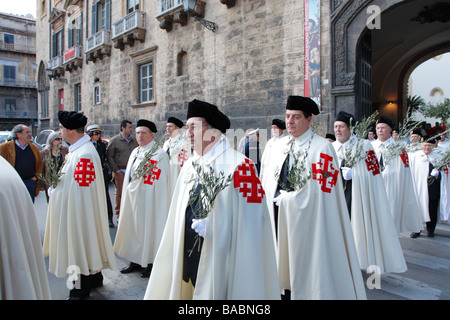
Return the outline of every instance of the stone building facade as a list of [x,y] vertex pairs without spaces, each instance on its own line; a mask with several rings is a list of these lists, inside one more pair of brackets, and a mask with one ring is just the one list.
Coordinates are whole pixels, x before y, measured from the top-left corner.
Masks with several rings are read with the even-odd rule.
[[28,125],[33,130],[33,134],[37,132],[38,124],[36,80],[36,23],[34,18],[14,15],[12,14],[0,13],[0,130],[11,130],[16,124],[23,123]]
[[[231,118],[232,128],[243,132],[250,128],[269,128],[272,118],[283,117],[287,96],[315,92],[322,113],[314,119],[314,127],[321,136],[331,131],[336,113],[342,110],[353,113],[358,120],[376,110],[398,122],[406,112],[407,80],[414,67],[429,58],[450,50],[448,35],[450,27],[447,4],[437,0],[183,0],[39,0],[37,11],[37,52],[40,129],[57,128],[57,110],[83,110],[90,122],[100,124],[106,137],[117,134],[121,120],[128,119],[134,122],[141,118],[150,119],[162,132],[168,117],[173,116],[185,120],[188,100],[199,99],[214,103]],[[320,19],[311,19],[310,15],[313,4]],[[314,41],[316,52],[311,51]]]
[[[185,120],[188,100],[199,99],[215,104],[231,117],[232,129],[269,128],[274,117],[283,117],[287,97],[292,94],[303,95],[304,59],[304,1],[250,0],[222,1],[218,0],[196,1],[195,11],[184,10],[182,1],[175,0],[127,1],[90,0],[68,1],[39,1],[38,14],[38,38],[37,59],[39,66],[39,89],[48,95],[47,107],[40,100],[40,129],[55,128],[58,124],[56,114],[59,109],[84,111],[91,123],[100,123],[107,137],[117,133],[122,119],[129,119],[135,123],[139,118],[146,118],[156,123],[162,130],[169,115]],[[321,34],[323,70],[329,70],[330,58],[328,20],[329,6],[321,0]],[[329,88],[325,84],[321,89],[321,107],[324,114],[319,117],[320,121],[329,122],[330,101]],[[128,31],[120,31],[122,21],[129,18],[133,27]],[[95,34],[102,39],[96,45],[89,44]],[[145,81],[151,81],[151,88],[142,89]],[[215,26],[215,31],[206,28],[207,24]],[[79,46],[74,54],[68,49]],[[72,31],[79,26],[81,31]]]

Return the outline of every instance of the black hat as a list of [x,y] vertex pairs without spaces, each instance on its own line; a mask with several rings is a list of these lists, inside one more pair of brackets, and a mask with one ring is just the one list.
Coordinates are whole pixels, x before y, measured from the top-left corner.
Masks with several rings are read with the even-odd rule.
[[150,131],[156,133],[157,131],[156,125],[152,122],[148,120],[142,119],[141,119],[137,121],[137,123],[136,127],[142,127],[140,126],[148,127]]
[[427,135],[421,138],[421,142],[427,142],[432,144],[436,144],[440,138],[436,137],[432,137]]
[[272,125],[276,125],[279,129],[285,130],[286,128],[285,121],[280,119],[274,119],[273,118]]
[[354,126],[355,124],[355,119],[353,115],[343,111],[340,111],[336,117],[335,121],[340,121],[345,122],[350,128],[350,125]]
[[224,133],[230,128],[230,121],[228,117],[219,110],[216,106],[209,103],[194,99],[194,100],[190,101],[188,106],[187,119],[194,117],[201,117],[205,119],[208,124]]
[[72,129],[84,128],[84,127],[87,123],[87,118],[81,113],[73,111],[59,111],[58,114],[58,119],[61,124],[64,128],[74,130]]
[[174,123],[178,128],[182,128],[184,126],[183,122],[179,119],[174,117],[169,117],[167,121],[167,123]]
[[332,140],[336,141],[336,138],[334,134],[328,133],[327,133],[325,137],[326,138],[332,139]]
[[416,134],[420,136],[422,136],[422,133],[420,129],[416,128],[417,129],[413,129],[410,133],[410,135]]
[[300,110],[308,112],[311,114],[317,115],[320,113],[319,109],[317,105],[312,99],[308,97],[298,96],[289,96],[287,102],[286,109],[293,110]]
[[384,123],[390,126],[392,130],[393,126],[393,124],[391,119],[385,116],[382,116],[378,119],[377,124],[380,123]]

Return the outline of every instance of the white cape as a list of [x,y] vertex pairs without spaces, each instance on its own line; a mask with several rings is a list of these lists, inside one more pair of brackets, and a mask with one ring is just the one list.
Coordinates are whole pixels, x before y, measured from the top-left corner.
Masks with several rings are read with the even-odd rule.
[[116,265],[108,223],[105,188],[99,154],[87,136],[85,142],[74,150],[70,150],[65,159],[65,163],[61,169],[62,175],[56,188],[52,191],[48,207],[48,212],[43,246],[44,256],[49,256],[49,271],[59,277],[67,276],[67,268],[74,265],[79,267],[80,273],[84,275],[94,274],[106,268],[115,269]]
[[[399,156],[385,163],[385,168],[382,173],[385,183],[386,191],[390,205],[393,218],[398,233],[411,232],[417,232],[422,229],[422,221],[420,217],[420,212],[418,208],[418,201],[415,195],[410,165],[409,164],[409,157],[407,153],[405,153],[401,156]],[[372,143],[379,163],[382,152],[380,147],[382,143],[378,140]],[[390,137],[387,142],[392,144],[394,140]]]
[[[434,150],[427,156],[422,150],[418,150],[409,154],[412,174],[413,180],[414,190],[418,200],[420,212],[421,214],[422,222],[430,222],[429,209],[429,196],[428,187],[429,165],[429,161],[434,165],[439,158],[439,156]],[[444,197],[446,196],[445,189],[444,191]],[[441,190],[442,192],[442,180],[441,182]],[[443,195],[441,192],[441,201]],[[440,176],[443,176],[442,171]]]
[[169,182],[169,161],[167,155],[160,147],[150,160],[157,161],[151,176],[145,176],[130,182],[130,175],[142,160],[144,153],[150,150],[154,143],[153,141],[144,147],[138,147],[133,150],[129,158],[125,175],[122,196],[120,217],[114,245],[114,250],[119,256],[123,257],[132,262],[139,264],[144,267],[153,262],[160,243],[165,224],[170,203],[171,188]]
[[164,142],[163,149],[166,153],[168,149],[169,151],[170,176],[169,180],[173,190],[174,186],[175,187],[178,176],[184,164],[192,155],[191,148],[189,143],[185,137],[180,132],[175,138],[171,138]]
[[[366,294],[352,232],[341,179],[339,172],[337,157],[333,147],[326,139],[314,134],[308,153],[307,168],[313,170],[314,180],[312,177],[301,190],[289,192],[281,199],[279,209],[278,234],[278,265],[281,290],[290,289],[292,299],[366,299]],[[267,195],[267,202],[269,209],[273,212],[273,199],[277,186],[276,172],[280,171],[287,154],[290,137],[288,136],[281,140],[277,148],[274,148],[271,164],[262,172],[263,186]],[[310,129],[296,139],[298,148],[305,150],[309,143],[312,133]],[[273,213],[271,219],[274,226]]]
[[[245,156],[231,148],[225,139],[210,150],[208,159],[195,155],[186,162],[181,171],[174,193],[165,230],[149,281],[144,299],[232,299],[280,299],[273,240],[268,213],[264,202],[250,204],[238,187],[234,187],[233,181],[217,195],[213,210],[209,215],[199,264],[197,282],[194,290],[191,284],[183,281],[183,265],[185,214],[189,198],[189,191],[194,187],[196,174],[192,165],[193,161],[204,165],[206,169],[213,168],[216,173],[223,171],[226,177],[234,173],[238,166],[243,164],[246,160]],[[264,196],[260,188],[256,196]]]
[[2,185],[0,192],[0,300],[32,300],[51,299],[49,285],[43,256],[40,236],[35,212],[31,198],[22,180],[15,169],[0,155],[0,180]]
[[448,165],[445,169],[441,171],[441,191],[440,212],[440,217],[439,217],[441,221],[448,221],[450,217],[450,175],[449,177],[450,169],[450,165]]
[[[397,232],[391,212],[379,164],[370,142],[363,140],[359,140],[363,142],[362,146],[365,157],[356,163],[352,168],[351,219],[351,223],[360,265],[361,269],[365,270],[370,266],[376,265],[380,273],[394,272],[398,273],[405,272],[407,268],[403,253],[398,237]],[[337,141],[332,143],[337,152],[341,144]],[[356,142],[352,147],[352,153],[356,154]],[[350,141],[356,141],[355,137]]]

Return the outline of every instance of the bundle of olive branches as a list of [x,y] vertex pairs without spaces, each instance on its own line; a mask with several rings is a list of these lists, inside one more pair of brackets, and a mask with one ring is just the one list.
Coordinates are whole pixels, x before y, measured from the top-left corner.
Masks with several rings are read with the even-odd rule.
[[[196,220],[204,219],[212,212],[217,195],[230,184],[233,179],[233,175],[231,174],[226,177],[223,171],[220,171],[217,175],[212,167],[205,169],[200,164],[193,163],[193,167],[197,174],[197,182],[200,187],[200,191],[197,195],[195,192],[195,187],[191,189],[189,195],[190,195],[189,202],[191,206],[195,203],[201,204],[196,208],[192,208],[192,212],[193,212]],[[198,248],[200,251],[200,237],[197,233],[195,242],[193,247],[190,251],[192,251],[198,243]]]
[[[45,168],[44,172],[39,175],[38,178],[40,180],[46,185],[55,189],[62,175],[62,173],[58,165],[58,159],[61,153],[61,146],[57,144],[56,149],[56,155],[53,159],[51,151],[44,156],[44,164]],[[64,165],[64,162],[61,167],[61,169]]]
[[361,122],[357,122],[353,127],[352,123],[352,119],[350,119],[350,132],[354,134],[354,138],[351,137],[350,140],[349,145],[345,152],[345,167],[351,168],[357,163],[361,160],[366,158],[367,154],[364,150],[363,146],[364,144],[364,140],[373,124],[375,123],[375,119],[378,114],[378,111],[375,111],[372,115],[362,118]]
[[[450,165],[450,150],[449,150],[444,153],[445,152],[439,152],[438,150],[438,154],[441,156],[439,160],[434,164],[434,168],[439,171],[443,171],[446,167]],[[430,175],[428,177],[428,184],[429,184],[433,183],[436,178]]]
[[296,152],[293,151],[294,147],[295,139],[291,137],[291,139],[288,144],[289,145],[288,152],[288,158],[290,154],[293,160],[293,164],[286,178],[288,182],[289,186],[286,186],[280,177],[281,172],[280,169],[276,171],[275,175],[279,185],[283,190],[288,191],[297,191],[301,190],[312,177],[311,170],[307,166],[307,160],[309,152],[310,147],[315,134],[313,130],[306,149],[301,149]]
[[161,148],[164,142],[164,137],[167,135],[165,134],[162,139],[161,139],[157,142],[154,143],[150,149],[146,152],[145,153],[135,171],[133,172],[131,181],[134,181],[139,179],[142,177],[149,175],[153,170],[157,163],[157,162],[152,163],[150,160],[155,156],[159,148]]

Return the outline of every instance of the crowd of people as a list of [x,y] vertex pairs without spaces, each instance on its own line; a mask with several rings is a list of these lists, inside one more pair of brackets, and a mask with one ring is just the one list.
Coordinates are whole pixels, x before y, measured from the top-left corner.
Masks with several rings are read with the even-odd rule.
[[[230,145],[226,134],[231,125],[230,119],[213,104],[195,99],[189,102],[185,123],[176,117],[168,118],[163,139],[156,141],[157,126],[151,120],[138,119],[133,137],[133,122],[122,120],[119,133],[106,144],[101,140],[101,128],[97,123],[87,126],[88,120],[82,113],[67,111],[58,112],[59,131],[49,136],[42,154],[32,146],[30,128],[21,125],[14,128],[14,140],[0,145],[0,174],[12,187],[1,191],[2,228],[9,228],[5,224],[17,225],[33,211],[34,197],[43,189],[48,202],[47,220],[42,247],[35,243],[37,224],[32,218],[25,231],[7,238],[8,252],[0,256],[2,269],[10,270],[10,280],[2,279],[1,299],[50,299],[47,274],[43,267],[43,258],[49,256],[49,272],[59,277],[68,277],[72,271],[77,273],[76,281],[68,281],[69,299],[78,300],[88,298],[91,290],[103,284],[102,269],[116,269],[115,253],[130,262],[121,273],[141,272],[141,277],[149,279],[144,299],[367,299],[361,271],[374,266],[379,274],[405,272],[407,268],[398,237],[400,233],[409,232],[414,239],[424,231],[432,238],[438,221],[447,221],[450,214],[448,164],[450,148],[444,127],[442,134],[412,131],[407,144],[395,145],[392,120],[384,116],[377,119],[375,129],[365,138],[357,137],[353,131],[354,115],[339,111],[334,122],[334,133],[321,138],[311,127],[311,120],[321,112],[313,99],[300,96],[288,96],[284,119],[273,119],[271,129],[271,137],[260,152],[259,129],[248,132],[236,150]],[[30,269],[21,269],[22,275],[15,274],[16,268],[3,268],[18,260],[16,253]],[[114,207],[107,191],[111,179],[115,187]],[[118,222],[115,239],[111,239],[108,226],[114,227],[113,214]],[[62,146],[64,140],[70,147]]]

